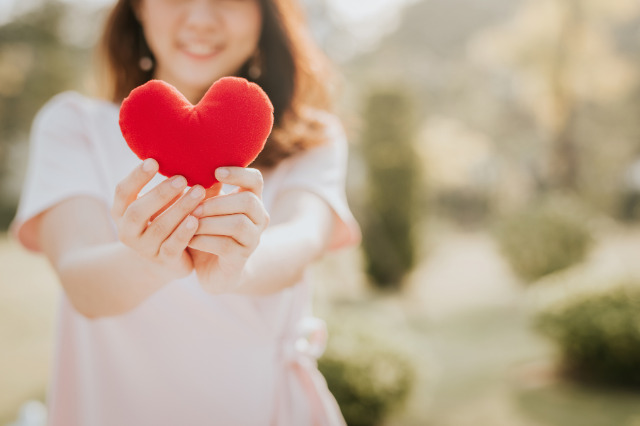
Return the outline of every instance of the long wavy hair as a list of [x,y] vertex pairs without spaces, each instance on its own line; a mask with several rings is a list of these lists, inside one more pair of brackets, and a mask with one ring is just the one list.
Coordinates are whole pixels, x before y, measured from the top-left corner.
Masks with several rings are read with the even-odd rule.
[[[329,110],[331,106],[331,92],[334,73],[327,59],[310,36],[305,18],[296,0],[259,0],[262,12],[262,30],[258,46],[262,72],[259,78],[252,79],[249,72],[251,58],[241,68],[237,75],[259,84],[270,98],[274,107],[274,128],[262,152],[251,166],[266,169],[275,165],[284,158],[323,143],[326,137],[324,126],[314,113],[308,113],[314,110]],[[116,103],[120,103],[136,87],[150,80],[154,70],[143,71],[139,65],[141,57],[146,56],[153,58],[144,37],[141,25],[134,12],[137,0],[118,0],[108,16],[97,51],[101,86],[104,91],[103,96]]]

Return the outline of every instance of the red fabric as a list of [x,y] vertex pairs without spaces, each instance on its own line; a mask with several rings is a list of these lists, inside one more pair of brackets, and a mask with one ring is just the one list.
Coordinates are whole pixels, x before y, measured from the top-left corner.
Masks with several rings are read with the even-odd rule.
[[190,186],[199,184],[207,188],[217,182],[214,173],[217,167],[228,166],[246,167],[255,159],[263,148],[273,125],[273,107],[268,97],[259,86],[242,78],[224,77],[213,84],[198,104],[194,106],[174,87],[162,80],[152,80],[134,89],[123,102],[120,111],[119,122],[122,133],[129,146],[140,159],[153,158],[158,161],[160,173],[166,176],[183,175]]

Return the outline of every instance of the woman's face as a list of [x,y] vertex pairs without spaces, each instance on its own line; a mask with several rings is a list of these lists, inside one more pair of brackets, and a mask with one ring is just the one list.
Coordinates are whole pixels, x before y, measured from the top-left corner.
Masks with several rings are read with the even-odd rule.
[[154,78],[163,80],[175,86],[192,102],[197,102],[213,82],[221,77],[236,74],[242,65],[250,58],[257,48],[261,32],[262,15],[259,0],[140,0],[137,14],[143,27],[145,38],[156,60]]

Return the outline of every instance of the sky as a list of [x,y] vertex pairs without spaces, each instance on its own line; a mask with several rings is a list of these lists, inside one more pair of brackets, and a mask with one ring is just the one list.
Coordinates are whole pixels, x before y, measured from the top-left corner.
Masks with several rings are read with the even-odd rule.
[[[332,21],[339,26],[343,35],[337,43],[335,39],[327,44],[326,36],[331,34],[331,25],[322,25],[322,21],[316,20],[311,29],[320,43],[328,51],[333,59],[339,62],[347,60],[360,52],[374,48],[380,38],[394,29],[399,21],[399,13],[405,6],[419,0],[299,0],[304,3],[313,4],[326,1]],[[0,0],[0,25],[10,20],[10,14],[30,9],[49,0]],[[113,4],[116,0],[59,0],[87,8],[97,8]]]
[[378,19],[382,15],[391,13],[395,13],[406,4],[412,2],[409,0],[327,0],[332,9],[347,21],[354,22],[359,22]]
[[[369,21],[376,21],[382,17],[392,15],[404,5],[414,0],[327,0],[330,7],[340,18],[355,25],[360,25]],[[11,7],[15,4],[30,4],[34,0],[0,0],[0,22],[6,21]],[[114,0],[63,0],[72,3],[92,3],[96,6],[106,5],[114,2]]]

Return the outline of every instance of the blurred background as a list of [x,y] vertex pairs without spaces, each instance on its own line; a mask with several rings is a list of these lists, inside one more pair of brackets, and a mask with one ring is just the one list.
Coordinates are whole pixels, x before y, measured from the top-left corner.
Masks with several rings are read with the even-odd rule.
[[[640,426],[640,5],[636,0],[305,0],[314,35],[342,74],[338,111],[352,142],[348,188],[349,200],[365,234],[360,248],[328,256],[313,267],[317,314],[329,322],[333,339],[319,364],[350,425],[527,426]],[[0,425],[14,421],[27,400],[44,401],[53,342],[55,306],[60,291],[47,261],[20,248],[5,232],[17,205],[27,160],[29,127],[36,112],[51,96],[63,90],[92,91],[91,54],[110,0],[0,0],[0,361]]]

